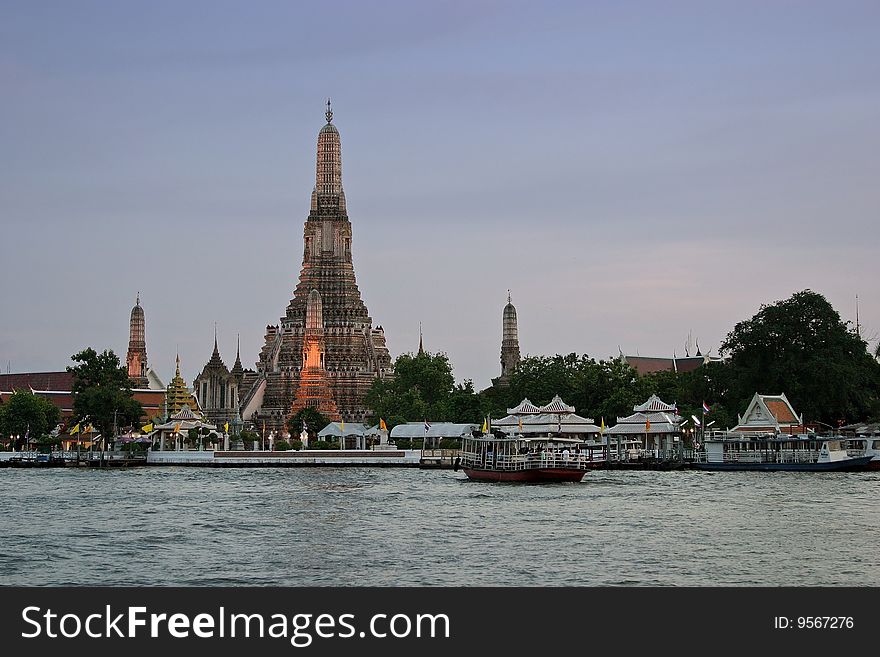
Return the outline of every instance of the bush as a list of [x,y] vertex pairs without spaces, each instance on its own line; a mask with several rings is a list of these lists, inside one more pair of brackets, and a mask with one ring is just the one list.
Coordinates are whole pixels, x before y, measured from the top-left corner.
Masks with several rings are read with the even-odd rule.
[[275,443],[275,451],[287,451],[291,449],[291,445],[285,440],[280,440]]
[[335,440],[331,442],[320,440],[310,444],[310,449],[321,450],[327,450],[338,449],[338,442]]
[[303,449],[303,445],[302,441],[298,439],[294,439],[291,443],[291,449],[296,450],[298,451]]

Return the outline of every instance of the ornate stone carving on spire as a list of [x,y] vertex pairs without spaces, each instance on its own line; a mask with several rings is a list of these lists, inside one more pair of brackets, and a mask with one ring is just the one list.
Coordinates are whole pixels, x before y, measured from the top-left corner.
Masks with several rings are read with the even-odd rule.
[[309,295],[307,303],[305,329],[302,360],[303,364],[295,399],[289,413],[294,414],[305,408],[313,408],[332,421],[339,421],[341,418],[327,382],[327,372],[324,365],[325,359],[324,329],[321,296],[317,289],[313,289]]
[[[384,331],[374,327],[358,288],[352,261],[352,226],[347,213],[342,182],[340,135],[332,120],[332,111],[329,105],[325,115],[327,122],[320,130],[317,142],[315,185],[311,197],[311,210],[304,225],[302,266],[296,288],[278,327],[267,325],[264,344],[261,350],[254,383],[242,396],[247,410],[244,419],[267,423],[267,428],[282,429],[292,409],[290,397],[298,390],[306,359],[307,309],[312,291],[316,291],[320,299],[320,322],[323,332],[324,369],[331,396],[343,420],[362,423],[368,412],[363,401],[374,378],[393,375],[391,358],[385,343]],[[317,312],[309,316],[317,319]]]
[[185,405],[194,410],[198,407],[197,403],[188,389],[185,382],[180,373],[180,358],[178,353],[176,360],[176,372],[174,377],[166,389],[166,408],[168,413],[172,415],[180,411]]
[[130,316],[130,337],[126,361],[128,375],[134,388],[147,388],[149,384],[147,373],[147,357],[145,341],[145,318],[144,311],[139,302],[139,291],[136,300],[136,305],[132,308]]
[[501,376],[494,381],[497,385],[505,385],[519,363],[521,358],[518,337],[517,315],[516,310],[511,301],[510,291],[508,289],[508,304],[503,308],[502,329],[501,362]]

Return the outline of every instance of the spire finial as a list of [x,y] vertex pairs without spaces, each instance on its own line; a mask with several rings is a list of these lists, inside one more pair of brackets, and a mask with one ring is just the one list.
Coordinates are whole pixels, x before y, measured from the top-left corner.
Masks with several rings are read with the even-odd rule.
[[419,322],[419,344],[418,355],[423,355],[425,354],[423,346],[422,324],[423,323]]
[[237,356],[241,355],[240,354],[240,333],[238,333],[237,336]]
[[217,331],[217,323],[215,320],[214,325],[214,352],[218,352]]
[[508,291],[508,303],[511,303],[511,292],[509,288]]
[[176,378],[180,378],[180,362],[179,353],[178,351],[176,358]]
[[136,306],[138,306],[140,305],[139,300],[139,291],[137,292],[136,301]]
[[327,105],[327,109],[325,113],[325,116],[328,124],[332,121],[333,115],[333,113],[331,109],[331,101],[329,97],[328,97],[326,105]]

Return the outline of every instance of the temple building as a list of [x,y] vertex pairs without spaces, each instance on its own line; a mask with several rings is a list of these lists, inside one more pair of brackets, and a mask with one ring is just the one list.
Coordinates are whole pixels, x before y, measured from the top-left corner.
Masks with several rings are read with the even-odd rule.
[[348,216],[342,178],[340,134],[332,121],[333,116],[328,100],[325,124],[319,132],[317,146],[316,183],[311,195],[310,213],[304,225],[302,266],[298,284],[279,324],[267,326],[264,345],[260,353],[255,375],[245,376],[246,390],[242,392],[242,418],[260,424],[265,422],[268,429],[281,430],[292,412],[294,397],[299,392],[314,391],[310,370],[307,388],[301,388],[300,381],[309,351],[306,344],[307,308],[312,291],[316,290],[320,298],[323,335],[323,375],[328,390],[341,418],[348,422],[363,422],[368,414],[364,399],[374,380],[393,375],[392,363],[382,327],[374,327],[357,285],[352,260],[352,227]]
[[231,372],[227,367],[220,356],[215,329],[213,354],[193,383],[193,389],[199,408],[209,423],[222,426],[228,421],[231,425],[239,416],[240,387],[243,375],[243,371],[240,360],[240,347],[237,353],[236,362]]
[[508,290],[508,304],[503,308],[502,322],[501,365],[501,375],[493,380],[493,386],[508,386],[510,376],[519,364],[521,359],[518,335],[517,312],[511,301],[510,293]]
[[764,395],[755,393],[746,410],[742,415],[738,415],[738,424],[730,431],[741,432],[770,433],[783,433],[794,434],[807,432],[803,420],[803,416],[797,414],[793,406],[784,393],[776,395]]
[[147,375],[147,358],[145,338],[145,317],[143,308],[140,306],[138,293],[135,306],[131,309],[130,320],[130,337],[126,361],[127,372],[134,388],[145,388],[149,387]]
[[617,423],[604,432],[609,444],[617,443],[618,453],[622,453],[622,448],[636,447],[641,454],[663,459],[676,449],[676,443],[681,434],[682,417],[678,413],[676,403],[670,404],[663,401],[653,393],[643,404],[633,406],[633,415],[617,418]]
[[171,415],[178,413],[185,405],[191,409],[197,408],[197,401],[191,392],[187,387],[185,382],[180,373],[180,359],[178,354],[176,361],[176,373],[166,390],[166,414]]
[[306,325],[303,341],[302,367],[295,396],[291,406],[291,415],[305,408],[313,408],[332,421],[339,421],[341,418],[328,384],[327,372],[325,368],[325,348],[321,298],[318,290],[312,290],[309,295],[306,312]]

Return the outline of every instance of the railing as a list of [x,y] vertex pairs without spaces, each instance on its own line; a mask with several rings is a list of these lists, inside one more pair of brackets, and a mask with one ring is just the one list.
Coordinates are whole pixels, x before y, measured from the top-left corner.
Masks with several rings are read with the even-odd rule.
[[722,459],[718,459],[716,454],[698,453],[697,462],[722,463],[812,463],[818,461],[819,451],[815,450],[787,450],[783,451],[745,450],[728,450],[723,452]]
[[548,468],[573,468],[587,470],[600,463],[605,462],[604,456],[584,452],[571,454],[566,459],[562,454],[554,453],[535,454],[535,453],[509,455],[505,454],[485,456],[481,453],[471,452],[463,452],[461,456],[461,465],[465,467],[482,468],[500,471],[517,471]]

